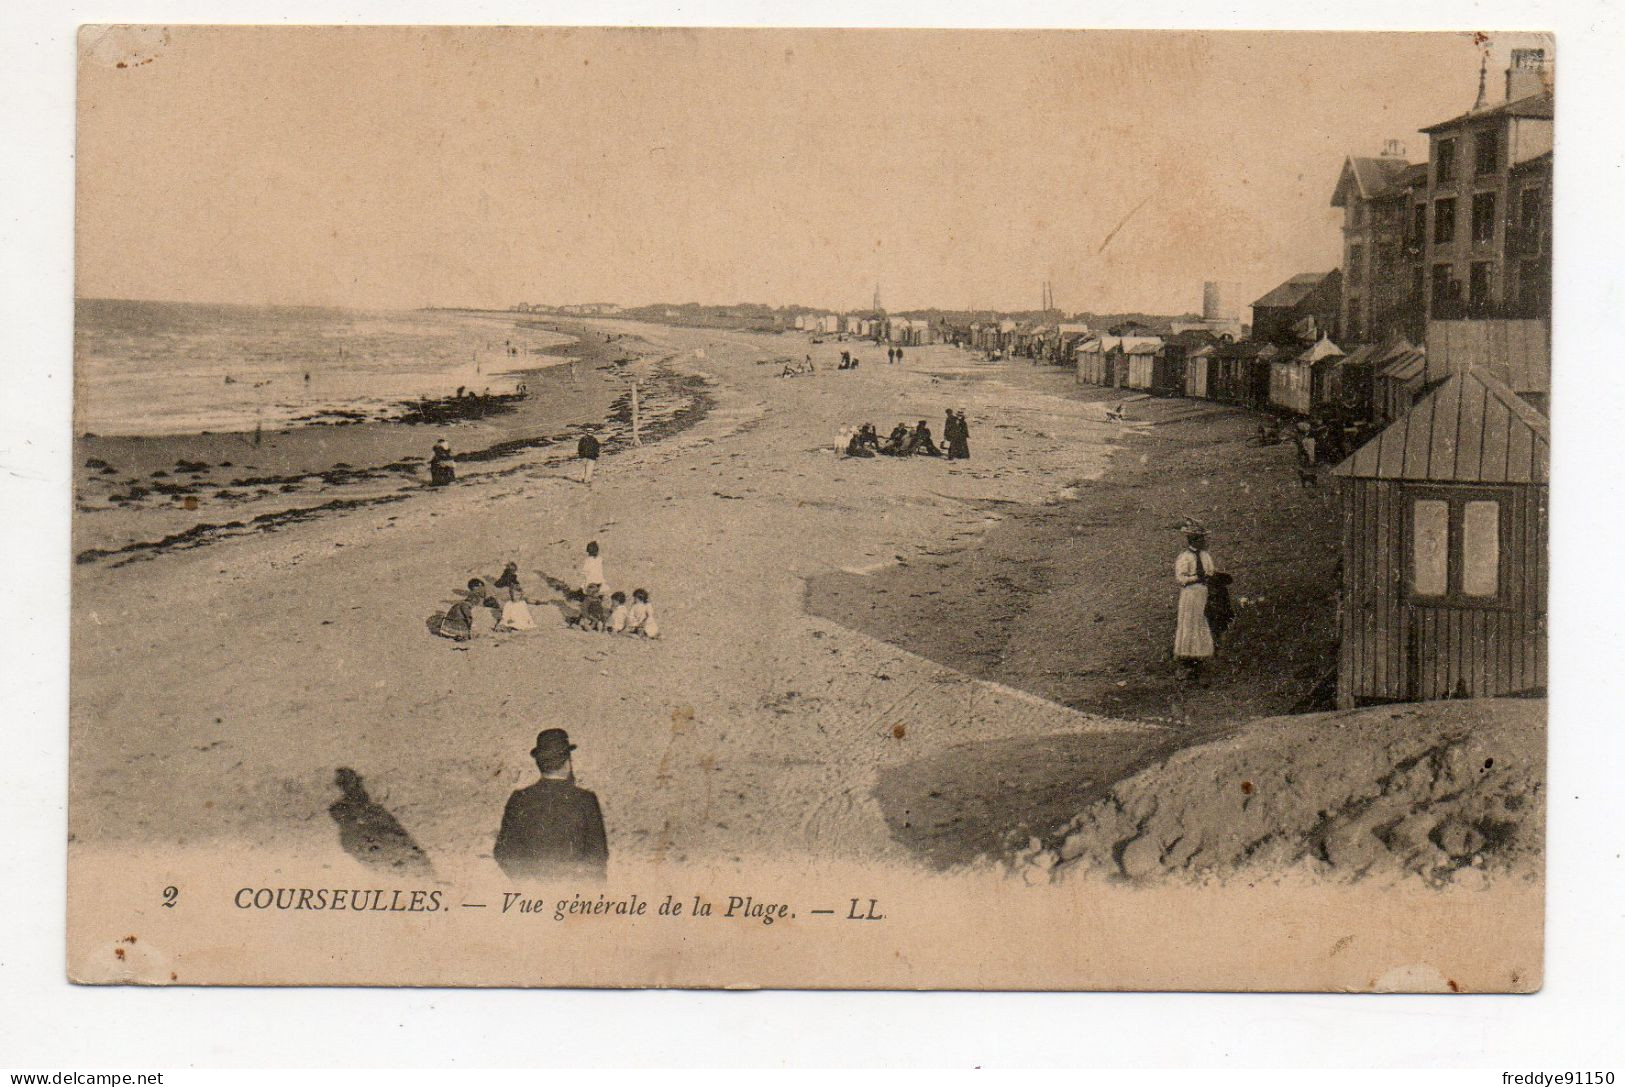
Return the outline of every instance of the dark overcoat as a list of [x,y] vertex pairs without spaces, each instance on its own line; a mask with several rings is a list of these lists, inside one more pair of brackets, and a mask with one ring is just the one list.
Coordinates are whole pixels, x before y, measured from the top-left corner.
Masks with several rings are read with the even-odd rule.
[[596,795],[565,780],[543,779],[530,786],[513,792],[507,804],[492,855],[505,874],[514,879],[526,879],[603,874],[607,865],[607,842],[602,814]]

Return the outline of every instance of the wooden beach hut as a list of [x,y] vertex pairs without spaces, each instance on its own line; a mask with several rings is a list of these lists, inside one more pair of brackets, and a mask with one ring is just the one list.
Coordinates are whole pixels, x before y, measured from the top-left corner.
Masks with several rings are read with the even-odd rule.
[[1269,367],[1269,401],[1273,406],[1302,415],[1309,415],[1315,406],[1335,399],[1335,363],[1344,357],[1344,352],[1324,336],[1298,355],[1273,360]]
[[1342,509],[1342,582],[1338,700],[1345,707],[1368,701],[1406,701],[1543,692],[1546,685],[1547,502],[1550,434],[1547,419],[1493,375],[1475,367],[1450,378],[1336,468]]
[[1373,381],[1372,407],[1375,421],[1386,423],[1396,420],[1407,413],[1424,388],[1426,359],[1423,350],[1409,347],[1381,360]]
[[1203,344],[1186,350],[1184,357],[1184,395],[1193,398],[1209,398],[1215,361],[1216,347],[1212,344]]
[[1209,394],[1222,401],[1256,407],[1266,403],[1269,395],[1270,363],[1280,352],[1274,345],[1252,340],[1221,344],[1215,348],[1215,364]]
[[1162,356],[1164,344],[1160,337],[1127,336],[1122,338],[1121,344],[1124,372],[1118,384],[1133,389],[1150,391],[1158,387],[1158,364]]
[[1117,337],[1097,336],[1085,340],[1077,348],[1075,353],[1077,378],[1078,382],[1102,386],[1109,384],[1106,363],[1106,354],[1117,345]]

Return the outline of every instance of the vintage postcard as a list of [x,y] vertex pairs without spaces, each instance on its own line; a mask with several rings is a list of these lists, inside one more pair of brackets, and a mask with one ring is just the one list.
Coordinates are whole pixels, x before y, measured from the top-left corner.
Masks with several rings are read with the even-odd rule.
[[1544,34],[89,26],[79,33],[68,975],[79,983],[1527,992],[1542,985],[1555,38]]

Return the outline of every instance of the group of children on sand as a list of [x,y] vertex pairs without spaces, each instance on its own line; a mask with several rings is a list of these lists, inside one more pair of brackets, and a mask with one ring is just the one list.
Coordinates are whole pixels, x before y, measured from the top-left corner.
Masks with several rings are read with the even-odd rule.
[[[638,635],[651,639],[659,637],[659,628],[647,589],[635,588],[629,601],[624,592],[609,593],[606,601],[602,558],[596,540],[588,543],[581,570],[581,588],[574,588],[548,577],[549,584],[562,591],[566,602],[576,607],[576,613],[566,616],[566,626],[599,633]],[[541,602],[527,599],[520,580],[517,563],[507,563],[501,576],[489,585],[479,577],[469,579],[463,597],[429,623],[434,633],[461,643],[477,636],[482,625],[476,618],[480,610],[488,610],[493,618],[490,629],[499,632],[536,630],[528,605]]]

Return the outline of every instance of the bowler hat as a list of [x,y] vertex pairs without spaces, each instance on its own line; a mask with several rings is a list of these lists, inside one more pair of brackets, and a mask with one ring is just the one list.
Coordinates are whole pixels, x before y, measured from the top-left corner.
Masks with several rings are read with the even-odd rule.
[[550,728],[539,733],[531,755],[536,758],[561,758],[566,756],[577,747],[570,741],[566,730],[558,728]]

